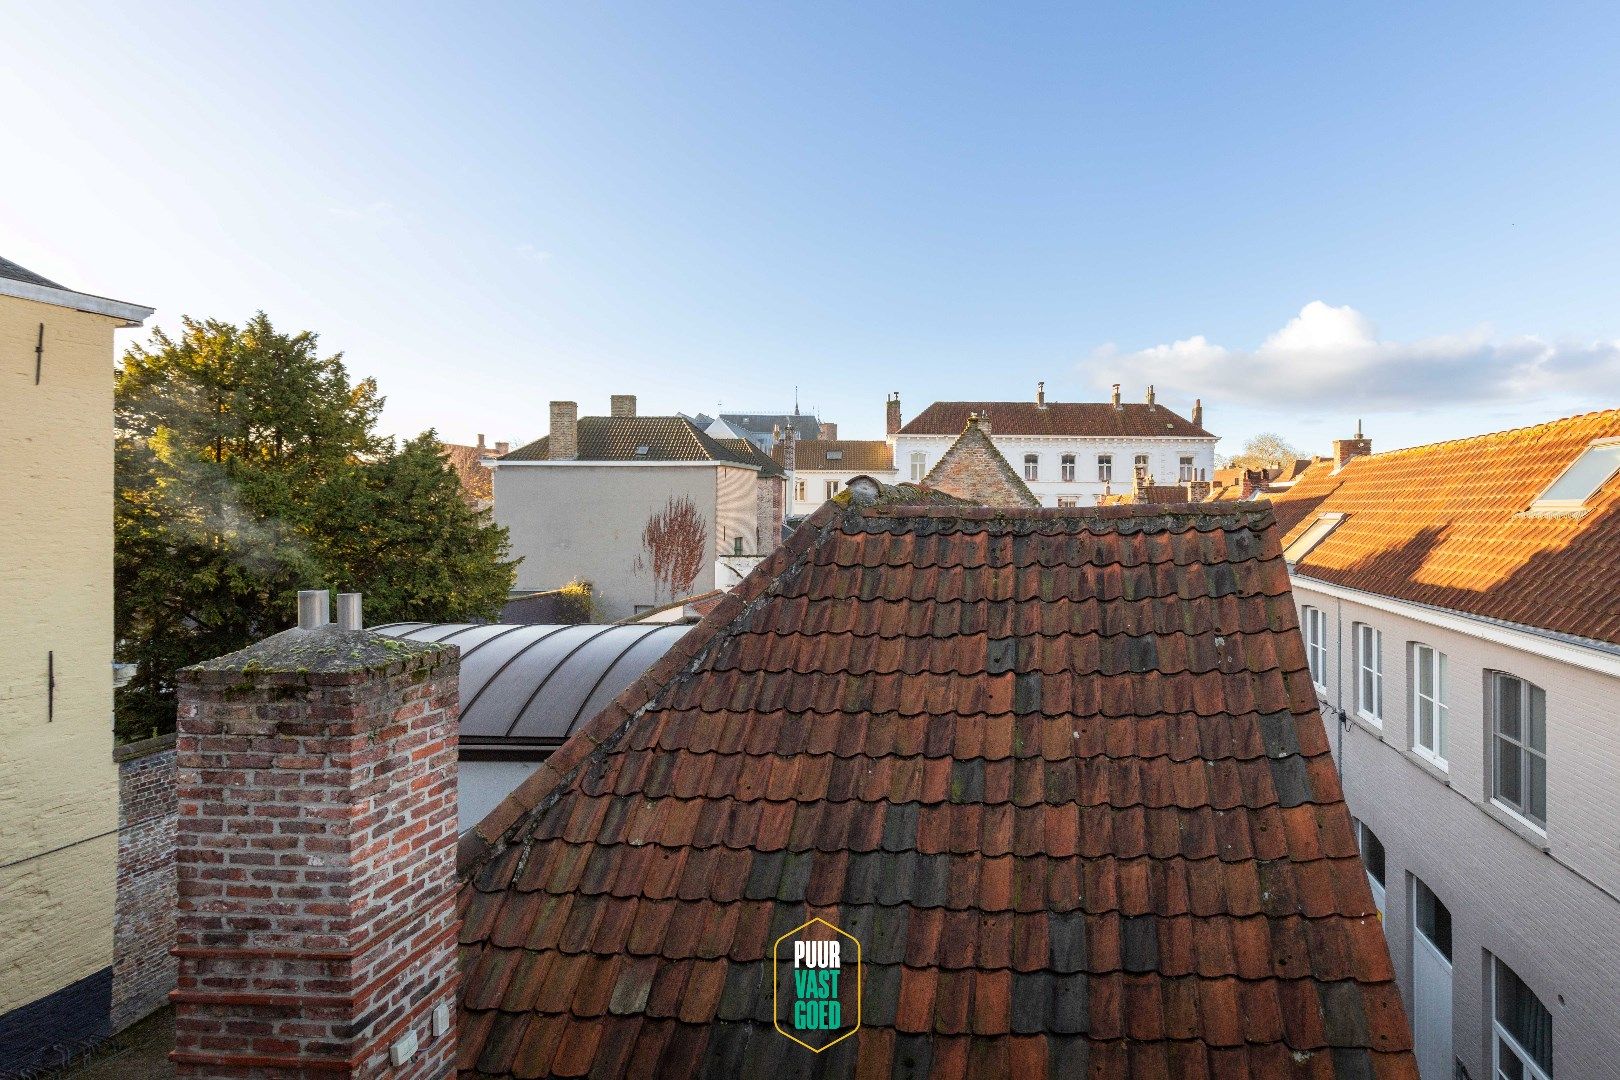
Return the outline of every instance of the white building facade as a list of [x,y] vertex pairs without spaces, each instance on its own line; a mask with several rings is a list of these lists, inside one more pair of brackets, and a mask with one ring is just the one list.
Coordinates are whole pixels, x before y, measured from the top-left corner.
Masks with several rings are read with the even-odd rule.
[[1151,390],[1145,403],[1123,403],[1118,398],[1106,403],[1047,403],[1042,389],[1034,402],[936,402],[903,426],[898,423],[898,399],[890,399],[890,439],[898,480],[919,483],[960,434],[972,414],[984,418],[993,444],[1044,506],[1091,506],[1104,494],[1130,492],[1136,471],[1145,471],[1156,484],[1209,480],[1214,468],[1216,436],[1202,429],[1202,407],[1196,403],[1190,420],[1155,402]]

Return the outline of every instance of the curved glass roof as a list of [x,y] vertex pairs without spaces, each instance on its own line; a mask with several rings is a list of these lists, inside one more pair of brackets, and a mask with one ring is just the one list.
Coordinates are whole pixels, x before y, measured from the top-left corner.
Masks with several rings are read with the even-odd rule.
[[692,623],[609,625],[485,624],[403,622],[368,628],[383,635],[419,641],[451,643],[460,646],[460,736],[463,747],[552,749],[561,744],[579,725],[591,719],[674,645],[692,627]]

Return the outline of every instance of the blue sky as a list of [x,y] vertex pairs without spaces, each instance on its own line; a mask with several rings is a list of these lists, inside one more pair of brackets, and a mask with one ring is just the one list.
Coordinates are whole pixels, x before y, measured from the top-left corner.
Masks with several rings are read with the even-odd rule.
[[1135,399],[1150,380],[1173,408],[1200,394],[1225,453],[1265,428],[1317,452],[1361,418],[1380,449],[1620,405],[1620,85],[1611,63],[1620,12],[1608,5],[963,5],[955,4],[95,5],[0,3],[11,44],[0,78],[6,167],[0,169],[0,253],[72,287],[157,306],[163,326],[185,314],[241,319],[262,307],[285,329],[312,328],[388,395],[387,430],[522,441],[544,433],[546,401],[566,397],[599,414],[613,391],[638,393],[643,412],[777,409],[798,396],[852,436],[880,435],[884,393],[899,389],[909,417],[934,398],[1026,398],[1040,378],[1057,400],[1098,400],[1116,380]]

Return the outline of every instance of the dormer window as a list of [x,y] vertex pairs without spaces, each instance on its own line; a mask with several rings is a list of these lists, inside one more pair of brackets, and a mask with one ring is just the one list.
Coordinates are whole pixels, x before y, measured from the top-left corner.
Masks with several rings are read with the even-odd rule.
[[1307,555],[1345,519],[1346,515],[1342,513],[1322,513],[1310,526],[1285,548],[1283,553],[1286,564],[1293,565]]
[[1620,469],[1620,438],[1597,440],[1587,447],[1533,503],[1529,510],[1538,513],[1575,513],[1583,510],[1587,501]]

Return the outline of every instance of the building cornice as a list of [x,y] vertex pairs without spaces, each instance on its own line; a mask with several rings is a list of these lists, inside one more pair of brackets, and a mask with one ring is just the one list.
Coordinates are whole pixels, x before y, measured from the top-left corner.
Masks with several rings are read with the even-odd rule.
[[622,460],[525,460],[511,461],[499,458],[480,459],[480,464],[489,469],[524,467],[553,467],[641,468],[662,467],[687,468],[734,468],[760,472],[763,466],[751,463],[714,460],[697,461],[679,460],[650,460],[644,461]]
[[49,286],[0,277],[0,294],[109,317],[119,319],[126,328],[138,327],[154,314],[155,308],[138,305]]
[[1620,647],[1601,642],[1583,644],[1583,640],[1533,627],[1499,621],[1333,584],[1304,574],[1292,573],[1291,577],[1298,589],[1331,596],[1404,617],[1418,622],[1470,636],[1534,655],[1614,677],[1620,677]]

